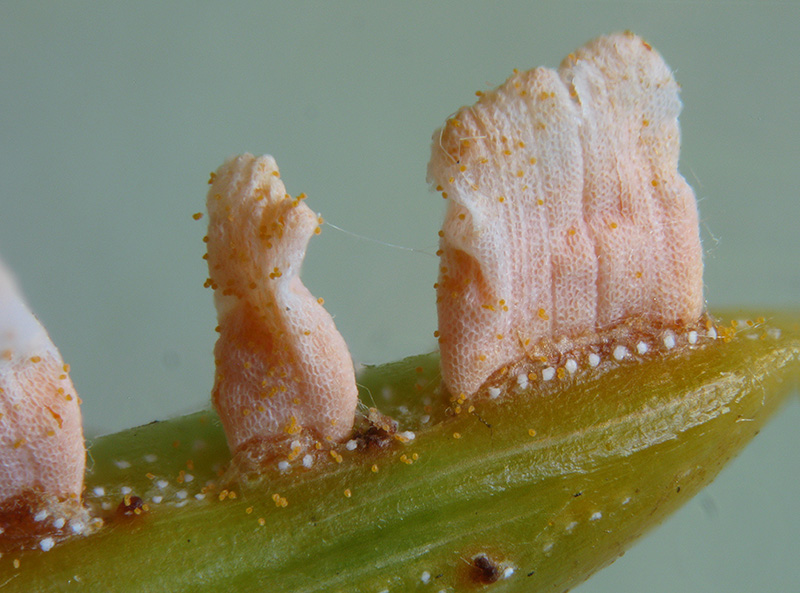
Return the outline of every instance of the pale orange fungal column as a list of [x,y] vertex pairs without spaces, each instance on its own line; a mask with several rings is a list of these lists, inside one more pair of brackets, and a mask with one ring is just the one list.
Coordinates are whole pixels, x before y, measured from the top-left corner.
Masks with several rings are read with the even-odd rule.
[[209,215],[208,245],[209,286],[214,287],[220,334],[215,349],[216,375],[212,398],[224,426],[231,450],[235,452],[252,444],[284,440],[303,433],[319,440],[343,441],[352,430],[357,399],[354,369],[350,354],[330,315],[300,281],[299,273],[309,239],[319,230],[320,219],[304,204],[305,194],[293,198],[287,194],[273,157],[246,154],[228,160],[211,177],[207,203]]
[[581,119],[580,134],[583,148],[585,216],[594,240],[598,262],[597,324],[602,328],[631,315],[644,316],[660,324],[681,326],[695,321],[703,310],[702,269],[702,251],[699,238],[697,206],[693,190],[678,171],[680,136],[678,117],[682,107],[679,97],[679,87],[666,63],[652,47],[636,35],[628,33],[596,39],[575,52],[574,59],[564,61],[559,71],[561,77],[574,94]]
[[44,328],[28,308],[9,270],[0,261],[0,510],[13,510],[8,506],[70,501],[79,502],[82,493],[85,464],[85,453],[79,400],[69,376],[69,369]]
[[476,104],[462,109],[434,134],[428,181],[449,198],[440,241],[441,267],[436,287],[443,377],[451,393],[473,394],[496,371],[531,354],[540,342],[585,336],[637,317],[656,327],[680,327],[696,322],[702,312],[702,258],[694,193],[677,170],[680,139],[677,118],[681,108],[677,83],[659,54],[637,36],[627,33],[599,38],[569,56],[558,71],[542,68],[514,74],[496,90],[480,93]]

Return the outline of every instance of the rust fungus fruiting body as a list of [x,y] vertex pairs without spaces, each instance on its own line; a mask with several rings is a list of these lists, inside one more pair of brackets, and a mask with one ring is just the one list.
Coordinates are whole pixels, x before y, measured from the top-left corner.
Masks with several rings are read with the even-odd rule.
[[215,347],[216,374],[212,400],[224,426],[231,450],[236,452],[248,447],[261,448],[263,444],[288,439],[308,438],[338,442],[348,437],[353,425],[357,395],[353,365],[344,340],[336,329],[331,317],[300,281],[299,273],[309,239],[319,230],[320,219],[306,206],[304,193],[294,199],[286,193],[273,157],[244,154],[226,161],[212,176],[207,202],[209,216],[208,247],[209,286],[214,288],[220,335]]
[[84,446],[79,400],[69,376],[69,369],[44,328],[28,308],[9,270],[0,261],[0,518],[18,516],[21,510],[34,513],[41,508],[57,506],[80,508],[86,454]]
[[440,239],[441,262],[437,291],[443,378],[451,393],[474,394],[487,378],[502,367],[534,354],[542,343],[593,335],[639,317],[652,327],[680,329],[695,323],[703,310],[702,259],[695,194],[677,170],[680,139],[678,86],[663,59],[637,36],[627,33],[602,37],[581,48],[564,61],[558,71],[542,68],[515,73],[495,91],[482,93],[475,105],[460,109],[434,136],[429,172],[430,183],[448,193],[448,207]]

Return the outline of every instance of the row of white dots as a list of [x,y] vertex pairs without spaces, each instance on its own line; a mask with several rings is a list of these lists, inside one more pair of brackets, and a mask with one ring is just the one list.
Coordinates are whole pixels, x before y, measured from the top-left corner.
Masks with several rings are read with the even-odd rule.
[[[620,344],[614,347],[612,354],[613,359],[620,362],[630,357],[631,353],[628,347]],[[663,346],[669,351],[677,345],[675,334],[667,331],[662,338]],[[557,374],[557,368],[549,366],[541,370],[541,379],[545,382],[553,380]],[[528,374],[520,373],[516,378],[517,385],[522,391],[530,385]],[[570,374],[576,373],[578,369],[578,362],[573,358],[568,358],[564,365],[564,369]],[[650,344],[645,341],[638,341],[635,348],[638,355],[643,356],[650,351]],[[601,362],[601,357],[596,353],[588,353],[587,360],[589,367],[596,368]],[[696,345],[700,337],[698,331],[692,330],[687,333],[687,342],[691,345]],[[488,388],[488,392],[491,399],[495,399],[501,395],[502,391],[500,387],[493,386]],[[718,338],[716,330],[712,326],[705,335],[712,340]]]

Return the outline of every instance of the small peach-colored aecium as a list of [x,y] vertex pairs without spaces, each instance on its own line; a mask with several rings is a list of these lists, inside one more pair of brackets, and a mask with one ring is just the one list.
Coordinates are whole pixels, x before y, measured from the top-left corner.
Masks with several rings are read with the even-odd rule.
[[223,423],[231,449],[235,452],[252,443],[276,441],[305,432],[317,439],[343,440],[352,430],[357,399],[354,369],[350,354],[330,315],[300,281],[299,273],[309,239],[319,231],[320,220],[303,201],[305,196],[288,196],[274,159],[270,156],[255,157],[248,153],[228,160],[212,177],[207,202],[209,217],[208,245],[209,285],[214,289],[220,335],[215,348],[216,370],[213,401]]
[[498,369],[531,353],[540,340],[582,336],[638,316],[655,327],[680,327],[696,321],[703,311],[702,257],[694,192],[677,170],[680,143],[678,86],[661,56],[639,37],[627,33],[599,38],[567,57],[558,71],[542,68],[514,73],[499,89],[481,94],[477,104],[460,109],[434,136],[428,178],[449,202],[440,240],[441,267],[437,287],[440,345],[444,380],[452,393],[471,395]]
[[78,398],[68,374],[69,369],[44,328],[28,308],[9,270],[0,261],[0,509],[21,498],[23,503],[34,502],[33,498],[43,498],[45,502],[80,500],[85,466],[85,452]]

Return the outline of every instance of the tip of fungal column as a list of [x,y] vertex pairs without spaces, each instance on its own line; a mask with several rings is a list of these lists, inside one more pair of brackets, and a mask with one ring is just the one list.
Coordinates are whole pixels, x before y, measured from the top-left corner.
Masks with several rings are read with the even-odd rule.
[[69,377],[69,369],[43,327],[27,306],[10,271],[0,260],[0,516],[24,513],[43,504],[79,503],[83,487],[85,453],[79,399]]
[[229,159],[212,175],[207,202],[209,225],[207,240],[209,275],[206,285],[214,289],[220,335],[215,348],[216,374],[212,397],[223,424],[232,451],[261,447],[265,443],[305,437],[325,441],[343,441],[352,431],[357,401],[354,367],[346,345],[329,314],[300,281],[299,274],[309,239],[319,231],[321,220],[304,204],[305,194],[294,197],[287,194],[273,157],[246,154]]
[[598,38],[567,57],[558,71],[546,68],[514,73],[500,88],[480,94],[478,102],[457,112],[434,135],[428,180],[447,198],[448,205],[440,242],[441,262],[437,290],[440,347],[444,380],[451,393],[473,394],[497,370],[534,353],[542,342],[579,338],[641,318],[652,328],[681,328],[698,321],[703,309],[702,259],[695,194],[677,170],[680,140],[678,86],[661,56],[635,34],[625,33]]

